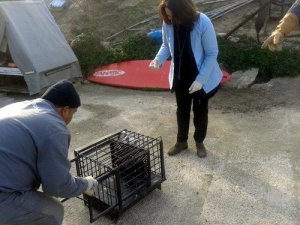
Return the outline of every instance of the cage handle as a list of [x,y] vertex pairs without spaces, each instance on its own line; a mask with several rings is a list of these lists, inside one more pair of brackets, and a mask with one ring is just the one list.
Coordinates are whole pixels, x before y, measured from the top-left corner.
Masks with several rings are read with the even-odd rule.
[[[87,200],[81,197],[77,196],[74,198],[77,198],[85,202],[87,202]],[[63,199],[59,201],[62,203],[72,198],[63,198]]]

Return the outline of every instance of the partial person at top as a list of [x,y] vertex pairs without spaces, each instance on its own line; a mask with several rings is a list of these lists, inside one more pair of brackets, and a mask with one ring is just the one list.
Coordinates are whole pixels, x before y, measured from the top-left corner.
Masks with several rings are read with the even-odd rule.
[[218,47],[215,30],[211,21],[205,14],[198,12],[193,0],[161,0],[159,6],[159,14],[163,22],[162,27],[162,34],[163,42],[156,56],[149,66],[155,69],[159,69],[166,60],[171,56],[172,59],[169,74],[169,83],[171,91],[175,93],[177,108],[177,121],[178,129],[173,131],[177,134],[177,139],[175,144],[168,152],[169,155],[174,155],[188,148],[188,141],[190,117],[191,108],[193,109],[194,117],[193,121],[195,126],[194,139],[196,143],[197,153],[198,157],[206,157],[207,152],[203,142],[206,136],[208,123],[208,105],[209,99],[215,95],[219,88],[222,77],[222,73],[217,62],[218,52]]
[[290,8],[283,18],[282,18],[277,26],[270,36],[265,40],[262,46],[262,48],[268,48],[272,51],[277,51],[282,49],[281,43],[287,36],[287,35],[293,31],[297,30],[299,28],[300,10],[300,0],[297,0]]

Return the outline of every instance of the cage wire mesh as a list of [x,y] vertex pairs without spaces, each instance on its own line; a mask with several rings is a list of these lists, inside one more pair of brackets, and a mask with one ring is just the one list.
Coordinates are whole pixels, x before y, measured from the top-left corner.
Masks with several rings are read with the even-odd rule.
[[[82,149],[75,150],[75,163],[78,176],[94,176],[98,181],[99,185],[95,197],[83,196],[87,199],[90,212],[91,221],[106,213],[110,214],[116,217],[123,211],[155,188],[160,188],[161,183],[166,179],[165,177],[163,155],[163,146],[161,138],[153,138],[131,131],[123,130],[100,140]],[[93,209],[97,209],[101,212],[98,216],[94,216]]]

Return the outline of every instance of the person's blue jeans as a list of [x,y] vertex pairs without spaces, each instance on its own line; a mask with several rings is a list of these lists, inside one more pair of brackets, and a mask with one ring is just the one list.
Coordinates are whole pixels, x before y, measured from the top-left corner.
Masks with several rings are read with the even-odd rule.
[[64,209],[62,204],[57,200],[41,192],[35,191],[27,191],[29,192],[0,193],[0,224],[3,225],[61,225],[63,220],[64,213]]

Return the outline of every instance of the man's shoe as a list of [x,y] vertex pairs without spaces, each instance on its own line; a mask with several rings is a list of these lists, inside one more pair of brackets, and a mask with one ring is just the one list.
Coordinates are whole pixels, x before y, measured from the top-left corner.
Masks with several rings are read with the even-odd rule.
[[196,143],[197,153],[198,157],[202,158],[206,157],[207,153],[206,149],[203,143]]
[[188,146],[187,142],[178,142],[168,151],[168,155],[175,155],[182,151],[183,150],[187,149],[188,147]]

